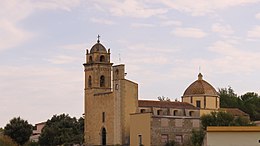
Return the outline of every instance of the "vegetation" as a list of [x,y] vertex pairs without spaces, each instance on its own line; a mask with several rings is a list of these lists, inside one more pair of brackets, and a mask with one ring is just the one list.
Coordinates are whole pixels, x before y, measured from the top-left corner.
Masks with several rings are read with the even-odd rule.
[[251,120],[255,121],[256,120],[260,120],[260,97],[257,93],[251,92],[247,92],[246,94],[239,96],[237,95],[231,87],[227,87],[229,88],[222,88],[218,90],[218,91],[220,98],[220,107],[225,108],[238,108],[243,111],[249,114]]
[[168,142],[164,145],[167,146],[178,146],[178,143],[173,140],[172,140]]
[[164,96],[161,96],[157,97],[159,101],[169,101],[170,102],[171,101],[170,98]]
[[0,146],[18,146],[10,137],[3,135],[1,135],[0,138]]
[[19,118],[14,118],[9,121],[11,122],[7,124],[4,129],[4,135],[5,135],[9,137],[14,140],[17,144],[22,145],[26,143],[29,139],[32,133],[33,126],[26,121],[18,117]]
[[191,141],[193,146],[201,146],[203,142],[205,134],[205,131],[202,129],[198,129],[200,130],[192,130],[192,132]]
[[83,143],[84,123],[84,119],[82,118],[81,117],[78,121],[75,117],[73,118],[72,118],[68,115],[62,114],[60,115],[55,115],[51,118],[52,119],[47,121],[45,126],[42,130],[42,132],[39,138],[39,143],[41,146],[60,145],[64,145],[64,146],[68,145],[77,144],[81,144]]
[[248,119],[241,117],[236,118],[232,115],[228,113],[221,111],[217,112],[211,112],[211,114],[203,115],[201,118],[201,123],[204,129],[206,129],[207,126],[246,126],[250,125],[250,121]]

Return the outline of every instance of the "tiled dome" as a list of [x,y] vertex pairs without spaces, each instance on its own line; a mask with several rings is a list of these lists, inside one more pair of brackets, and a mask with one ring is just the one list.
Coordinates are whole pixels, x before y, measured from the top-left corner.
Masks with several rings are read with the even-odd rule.
[[105,47],[98,41],[95,45],[91,48],[90,53],[98,52],[101,53],[107,53],[107,51]]
[[201,73],[199,73],[198,78],[198,80],[197,80],[190,85],[185,91],[183,95],[184,96],[190,96],[199,95],[203,95],[218,96],[217,92],[214,88],[214,87],[204,80],[201,78],[203,77]]

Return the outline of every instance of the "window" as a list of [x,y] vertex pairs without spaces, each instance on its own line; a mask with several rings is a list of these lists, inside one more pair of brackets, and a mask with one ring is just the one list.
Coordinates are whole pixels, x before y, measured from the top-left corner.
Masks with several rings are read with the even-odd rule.
[[92,60],[92,56],[89,57],[89,62],[90,62],[94,61]]
[[164,144],[168,142],[168,134],[162,134],[161,137],[161,142],[164,143]]
[[173,115],[176,116],[177,116],[178,110],[174,110]]
[[115,86],[116,91],[117,90],[119,89],[119,85],[117,83]]
[[201,101],[197,100],[196,103],[196,107],[199,107],[200,109],[201,105]]
[[157,115],[163,115],[163,111],[161,110],[157,110]]
[[105,87],[105,77],[102,75],[100,78],[100,87]]
[[175,142],[179,143],[180,144],[183,142],[182,135],[176,135],[175,138]]
[[88,78],[88,87],[91,87],[92,85],[92,79],[90,75]]
[[139,146],[143,145],[142,144],[142,135],[138,135],[139,141]]
[[194,116],[194,111],[189,111],[189,116]]
[[145,109],[141,109],[140,112],[143,113],[145,112]]
[[105,112],[102,112],[102,121],[104,124],[105,120]]
[[104,146],[106,145],[106,129],[104,128],[102,128],[102,132],[101,136],[102,144]]
[[115,72],[116,74],[117,76],[119,74],[119,70],[117,68]]
[[100,57],[100,62],[105,62],[105,57],[106,56],[102,55]]

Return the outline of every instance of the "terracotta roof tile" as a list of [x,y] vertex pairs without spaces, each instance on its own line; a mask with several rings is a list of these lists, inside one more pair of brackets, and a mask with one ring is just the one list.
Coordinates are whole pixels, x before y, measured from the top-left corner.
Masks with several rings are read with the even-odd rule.
[[141,107],[153,107],[168,108],[180,108],[193,109],[197,109],[196,107],[188,103],[184,102],[176,102],[164,101],[160,101],[144,100],[138,100],[138,106]]
[[237,108],[222,108],[219,110],[223,110],[233,115],[234,116],[250,116],[248,114]]

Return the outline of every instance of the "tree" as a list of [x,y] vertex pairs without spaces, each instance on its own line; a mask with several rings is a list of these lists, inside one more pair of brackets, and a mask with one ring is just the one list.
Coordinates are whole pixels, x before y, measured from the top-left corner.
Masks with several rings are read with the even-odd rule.
[[158,96],[160,97],[157,97],[159,101],[166,101],[170,102],[170,99],[168,97],[162,96]]
[[248,92],[243,95],[239,96],[237,95],[231,87],[227,87],[229,88],[222,88],[218,90],[218,93],[220,97],[220,107],[225,108],[238,108],[243,111],[249,114],[251,120],[260,120],[260,97],[257,93],[253,92]]
[[19,116],[18,118],[14,118],[9,121],[11,122],[7,124],[4,128],[4,135],[8,136],[14,140],[14,141],[20,145],[22,145],[28,141],[32,133],[33,126],[27,122],[28,121],[21,119]]
[[193,128],[192,132],[191,141],[193,146],[201,146],[203,142],[205,134],[205,131],[203,129],[195,130]]
[[75,117],[73,118],[72,118],[68,115],[63,114],[59,115],[54,115],[51,119],[46,122],[46,124],[42,130],[42,132],[39,138],[39,143],[41,146],[60,145],[61,145],[82,144],[83,142],[84,123],[84,119],[82,118],[81,117],[78,121]]
[[3,135],[1,135],[0,138],[0,146],[18,146],[10,137]]
[[201,123],[204,129],[206,129],[207,126],[246,126],[250,125],[250,121],[242,117],[235,118],[234,116],[228,113],[221,111],[219,112],[211,112],[211,114],[203,115],[201,118]]
[[220,97],[220,107],[224,108],[227,107],[238,107],[238,98],[237,94],[235,94],[233,89],[230,87],[226,88],[222,88],[218,89],[218,93]]

